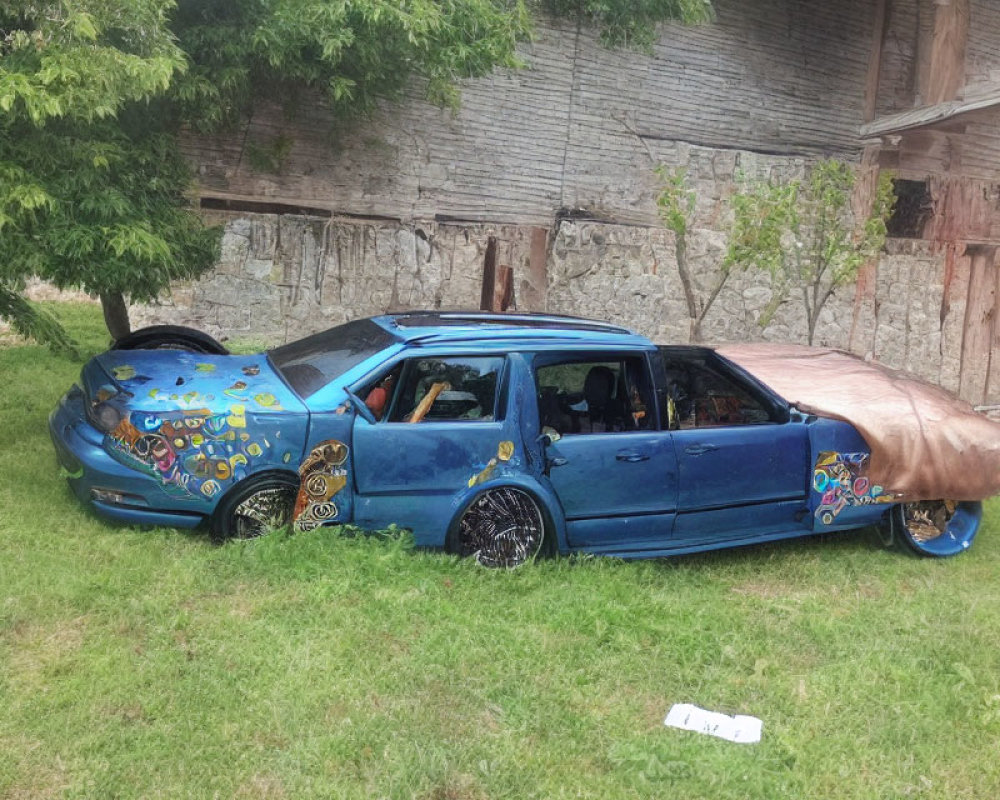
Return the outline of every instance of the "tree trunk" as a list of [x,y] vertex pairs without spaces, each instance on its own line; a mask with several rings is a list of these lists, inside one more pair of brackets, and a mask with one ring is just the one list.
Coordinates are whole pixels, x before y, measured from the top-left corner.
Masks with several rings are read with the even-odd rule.
[[689,317],[689,343],[698,342],[700,337],[698,309],[687,262],[686,233],[675,233],[675,253],[679,276],[685,296]]
[[115,342],[130,334],[131,330],[127,305],[121,293],[101,293],[100,297],[105,321],[108,330]]

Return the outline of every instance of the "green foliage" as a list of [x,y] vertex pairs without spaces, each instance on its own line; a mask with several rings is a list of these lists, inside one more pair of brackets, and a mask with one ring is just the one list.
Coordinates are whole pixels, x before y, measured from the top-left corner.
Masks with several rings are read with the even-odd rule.
[[[527,0],[177,0],[52,0],[28,3],[0,0],[0,233],[0,290],[9,301],[31,275],[112,298],[126,293],[134,302],[152,299],[177,278],[193,277],[211,265],[217,250],[217,232],[205,231],[185,201],[190,177],[177,150],[177,134],[184,123],[205,132],[238,119],[262,98],[281,98],[289,110],[318,90],[340,118],[368,112],[382,98],[398,98],[416,77],[432,100],[449,106],[457,103],[457,80],[520,64],[514,46],[531,32]],[[622,45],[651,40],[654,21],[665,18],[702,19],[710,12],[706,0],[647,0],[641,3],[545,2],[551,11],[585,15],[602,26],[608,40]],[[29,304],[5,302],[0,316],[17,315],[19,328],[58,345],[65,338],[56,322],[43,320]],[[282,137],[249,148],[249,160],[257,168],[278,172],[292,142]]]
[[695,192],[688,188],[685,169],[679,168],[671,169],[661,164],[655,171],[657,176],[662,182],[662,189],[657,198],[658,211],[665,227],[679,236],[686,236],[695,207],[696,197]]
[[803,180],[751,182],[731,198],[735,217],[723,269],[754,268],[770,273],[772,281],[772,299],[759,321],[763,328],[768,325],[777,309],[793,293],[800,293],[806,314],[811,344],[821,309],[837,288],[855,281],[860,267],[877,256],[885,241],[887,220],[892,209],[891,175],[880,175],[871,212],[860,222],[854,218],[850,206],[855,177],[851,165],[832,159],[818,162]]
[[655,171],[662,182],[662,188],[657,200],[659,214],[665,227],[675,233],[675,253],[678,271],[684,293],[690,324],[689,338],[692,343],[701,341],[701,325],[730,276],[730,265],[724,262],[709,293],[703,297],[698,296],[687,260],[687,234],[692,224],[696,201],[696,194],[688,185],[685,169],[680,168],[670,169],[661,164]]
[[75,344],[66,334],[58,319],[46,310],[33,306],[18,292],[0,282],[0,319],[7,319],[14,331],[23,337],[48,342],[54,350],[74,358],[78,358],[78,352]]
[[94,294],[123,293],[140,303],[153,299],[176,279],[192,277],[210,266],[217,257],[218,231],[206,229],[189,208],[185,192],[189,183],[189,169],[178,153],[172,136],[141,129],[132,136],[120,122],[100,121],[82,125],[55,120],[40,129],[27,124],[8,123],[0,146],[0,286],[15,287],[28,275],[38,276],[61,288],[77,287]]
[[6,34],[0,45],[0,108],[6,120],[28,120],[38,127],[52,119],[67,118],[85,121],[113,117],[127,102],[138,101],[166,90],[174,74],[184,67],[184,57],[167,28],[166,13],[173,6],[170,0],[60,0],[30,3],[1,0],[0,5],[0,29]]
[[181,112],[203,130],[234,119],[261,97],[280,97],[293,106],[304,89],[319,90],[339,116],[352,116],[369,111],[380,98],[398,98],[414,76],[422,79],[431,100],[453,105],[457,98],[455,80],[487,74],[493,67],[519,65],[514,45],[529,33],[530,19],[523,0],[431,0],[330,2],[326,0],[180,0],[173,28],[191,61],[191,70],[178,81],[175,94],[181,102]]
[[64,349],[69,339],[58,323],[18,297],[27,277],[38,276],[62,288],[78,287],[92,293],[129,295],[134,301],[148,301],[167,288],[171,280],[194,275],[211,265],[217,255],[217,233],[206,229],[188,207],[189,171],[177,152],[174,137],[151,116],[144,102],[163,94],[185,66],[184,56],[167,26],[170,0],[68,0],[45,3],[0,3],[0,25],[7,34],[0,48],[0,289],[0,316],[11,320],[21,332]]
[[688,23],[708,22],[714,16],[710,0],[540,0],[541,7],[553,14],[570,17],[579,16],[600,28],[602,39],[606,45],[644,50],[650,49],[657,38],[656,24],[664,21],[676,20]]

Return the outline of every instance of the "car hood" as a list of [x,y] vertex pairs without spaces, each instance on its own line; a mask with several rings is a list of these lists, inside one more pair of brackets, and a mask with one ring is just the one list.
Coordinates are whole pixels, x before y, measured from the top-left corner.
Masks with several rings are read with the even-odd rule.
[[84,370],[84,379],[89,396],[93,397],[102,386],[125,395],[129,409],[160,414],[172,411],[232,412],[234,406],[254,415],[307,412],[305,405],[274,371],[264,354],[244,355],[206,355],[167,350],[123,350],[105,352],[92,360]]
[[1000,424],[975,411],[972,406],[944,389],[917,378],[842,351],[796,345],[758,344],[729,344],[716,349],[719,354],[746,370],[802,411],[849,422],[859,431],[871,450],[869,478],[907,501],[943,499],[978,500],[1000,493]]

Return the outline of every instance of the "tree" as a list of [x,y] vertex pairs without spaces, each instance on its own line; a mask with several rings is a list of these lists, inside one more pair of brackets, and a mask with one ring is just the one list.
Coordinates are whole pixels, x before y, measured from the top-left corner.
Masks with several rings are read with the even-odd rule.
[[176,145],[183,125],[208,132],[242,117],[263,97],[282,97],[289,110],[319,90],[340,118],[366,113],[378,100],[398,98],[416,77],[432,100],[445,104],[457,103],[456,80],[520,64],[515,45],[530,33],[529,2],[560,14],[578,14],[602,26],[607,41],[627,44],[652,40],[654,22],[664,18],[704,19],[710,10],[706,0],[581,1],[543,0],[181,0],[0,0],[0,314],[24,334],[65,347],[68,341],[57,322],[26,302],[21,294],[27,277],[38,276],[63,288],[78,287],[101,296],[109,329],[116,339],[129,331],[125,295],[137,302],[152,299],[176,279],[194,277],[215,262],[219,233],[205,228],[186,199],[190,176]]
[[33,4],[0,2],[0,165],[0,313],[21,333],[65,347],[69,341],[55,320],[28,304],[21,295],[26,278],[36,275],[62,288],[77,287],[101,296],[109,329],[116,339],[129,332],[125,295],[137,302],[152,299],[176,279],[196,276],[216,261],[218,232],[204,228],[186,198],[191,176],[178,151],[177,134],[184,123],[207,131],[238,118],[261,96],[280,96],[292,102],[304,89],[320,89],[340,115],[365,112],[381,97],[398,97],[413,74],[423,78],[429,95],[441,102],[455,102],[454,79],[482,74],[498,64],[515,66],[515,42],[528,33],[528,17],[522,0],[434,0],[329,2],[322,0],[183,0],[177,8],[170,0],[55,0]]
[[168,0],[65,0],[32,4],[0,2],[0,27],[5,33],[0,48],[0,311],[20,333],[67,348],[70,341],[57,322],[26,302],[20,294],[26,278],[36,275],[62,288],[77,287],[102,296],[113,334],[120,334],[121,321],[113,313],[124,291],[136,299],[149,299],[177,278],[195,274],[215,261],[215,236],[186,210],[187,169],[172,147],[172,138],[148,119],[138,104],[165,92],[186,63],[167,27]]
[[662,165],[655,172],[663,182],[663,187],[657,198],[658,211],[665,226],[675,234],[675,255],[690,321],[689,342],[701,342],[701,325],[728,279],[732,269],[732,264],[724,262],[707,298],[702,299],[697,296],[687,258],[687,235],[691,225],[696,202],[696,195],[688,186],[684,169],[670,169]]
[[864,220],[856,220],[851,213],[850,203],[855,177],[852,166],[831,158],[813,166],[804,180],[778,181],[759,181],[748,184],[732,197],[734,220],[723,270],[753,267],[769,273],[772,281],[772,298],[758,322],[765,328],[781,304],[793,294],[800,296],[808,327],[808,342],[812,345],[821,310],[838,288],[854,281],[861,266],[877,256],[885,242],[887,221],[892,211],[893,198],[891,175],[880,174],[870,214]]
[[563,16],[577,16],[600,28],[603,41],[607,46],[621,46],[644,50],[650,49],[656,40],[656,24],[663,21],[676,20],[688,23],[707,22],[714,16],[710,0],[541,0],[541,6],[551,13]]

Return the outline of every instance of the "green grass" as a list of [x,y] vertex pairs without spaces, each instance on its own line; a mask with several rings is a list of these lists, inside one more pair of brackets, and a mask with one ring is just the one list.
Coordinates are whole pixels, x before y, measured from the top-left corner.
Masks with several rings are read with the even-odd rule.
[[[33,345],[0,350],[0,798],[373,797],[455,800],[470,798],[986,798],[1000,796],[1000,503],[990,502],[985,528],[968,554],[940,562],[884,552],[871,532],[635,564],[599,559],[556,559],[508,573],[489,572],[449,556],[413,551],[404,538],[340,537],[322,532],[214,548],[203,534],[115,527],[88,515],[59,478],[46,429],[46,416],[80,368]],[[764,719],[764,739],[759,745],[740,745],[663,727],[662,719],[675,701]],[[106,340],[93,307],[57,308],[92,353]]]

